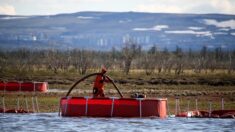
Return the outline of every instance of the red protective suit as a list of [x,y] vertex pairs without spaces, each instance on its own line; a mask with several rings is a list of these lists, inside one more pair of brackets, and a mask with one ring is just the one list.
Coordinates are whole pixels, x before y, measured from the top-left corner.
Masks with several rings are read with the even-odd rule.
[[108,81],[104,75],[106,73],[106,69],[104,68],[103,67],[101,72],[102,74],[101,75],[97,75],[94,83],[93,90],[93,97],[105,97],[104,92],[104,83],[107,82],[108,82]]

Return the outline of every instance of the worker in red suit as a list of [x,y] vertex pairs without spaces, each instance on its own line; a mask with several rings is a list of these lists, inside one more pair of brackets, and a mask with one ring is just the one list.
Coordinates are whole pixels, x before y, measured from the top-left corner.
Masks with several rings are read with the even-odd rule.
[[94,83],[93,90],[93,97],[105,97],[104,92],[104,82],[108,82],[108,80],[104,75],[107,71],[105,67],[102,67],[101,74],[97,75]]

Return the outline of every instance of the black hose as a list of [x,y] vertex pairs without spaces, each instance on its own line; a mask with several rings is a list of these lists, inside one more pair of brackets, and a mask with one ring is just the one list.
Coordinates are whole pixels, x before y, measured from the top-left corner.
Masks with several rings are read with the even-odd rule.
[[110,77],[105,75],[108,79],[113,85],[118,92],[121,97],[122,99],[123,97],[123,96],[114,82]]
[[[66,95],[66,97],[69,96],[69,95],[76,85],[80,84],[79,83],[92,76],[98,75],[102,75],[102,73],[93,73],[88,75],[87,75],[79,80],[75,83],[73,85],[69,90]],[[118,92],[121,98],[123,98],[123,96],[116,85],[115,84],[113,80],[108,76],[104,75],[113,85]]]

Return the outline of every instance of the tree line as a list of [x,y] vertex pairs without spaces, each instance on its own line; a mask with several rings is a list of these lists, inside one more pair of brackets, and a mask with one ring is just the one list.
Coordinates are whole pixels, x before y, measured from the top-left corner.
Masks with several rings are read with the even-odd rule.
[[13,69],[20,72],[27,71],[31,71],[48,70],[54,72],[55,74],[59,72],[67,72],[72,69],[76,72],[82,74],[86,74],[89,69],[99,69],[101,65],[105,65],[109,70],[120,70],[126,74],[129,74],[130,70],[135,69],[140,69],[144,70],[147,75],[165,73],[173,73],[177,75],[183,74],[185,70],[191,70],[196,73],[206,72],[213,72],[219,69],[225,70],[229,74],[235,71],[235,50],[230,51],[228,50],[223,50],[223,48],[219,47],[212,49],[207,48],[206,46],[202,47],[200,51],[194,51],[190,48],[188,51],[184,51],[179,47],[177,45],[174,51],[170,51],[166,48],[160,51],[154,44],[149,50],[143,50],[140,45],[133,42],[129,42],[125,44],[121,50],[114,49],[113,47],[111,51],[95,51],[80,49],[76,49],[64,51],[51,49],[45,50],[31,50],[24,48],[16,50],[7,51],[0,50],[0,72]]

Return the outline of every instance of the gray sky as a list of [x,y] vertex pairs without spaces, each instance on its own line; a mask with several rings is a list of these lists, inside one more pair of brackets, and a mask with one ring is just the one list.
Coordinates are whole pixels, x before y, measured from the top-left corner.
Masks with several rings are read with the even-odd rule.
[[46,15],[64,13],[69,13],[81,11],[116,11],[120,12],[131,11],[145,12],[172,13],[210,13],[231,14],[235,14],[235,0],[0,0],[0,14],[17,15]]

